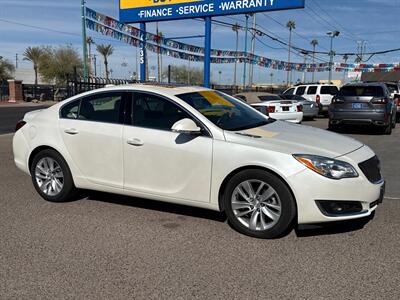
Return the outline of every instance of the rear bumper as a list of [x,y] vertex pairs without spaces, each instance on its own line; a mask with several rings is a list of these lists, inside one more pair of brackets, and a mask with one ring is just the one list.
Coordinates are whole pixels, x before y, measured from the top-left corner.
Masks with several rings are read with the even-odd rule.
[[369,111],[363,112],[351,112],[333,111],[329,111],[330,123],[335,125],[344,124],[350,124],[369,125],[371,124],[381,126],[387,126],[390,122],[389,116],[385,113],[381,112],[373,112]]
[[275,119],[278,120],[286,121],[294,123],[301,123],[303,119],[303,112],[293,112],[291,113],[270,113],[269,115],[270,117]]

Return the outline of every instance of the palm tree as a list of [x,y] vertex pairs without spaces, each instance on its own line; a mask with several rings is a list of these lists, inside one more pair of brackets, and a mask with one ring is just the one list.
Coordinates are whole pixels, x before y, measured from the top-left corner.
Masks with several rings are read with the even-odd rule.
[[239,37],[239,31],[241,27],[240,26],[238,23],[236,23],[232,26],[232,30],[236,33],[236,49],[235,47],[236,53],[235,57],[234,74],[234,85],[236,88],[237,84],[237,65],[238,55]]
[[114,51],[114,49],[112,45],[110,44],[106,45],[102,44],[98,45],[97,46],[97,51],[103,56],[105,69],[106,74],[106,78],[107,82],[109,78],[108,61],[108,57],[112,55]]
[[317,47],[319,43],[317,39],[313,39],[311,42],[311,44],[313,47],[313,69],[312,82],[315,82],[315,57],[316,45]]
[[[346,65],[349,58],[349,55],[347,54],[346,53],[343,57],[344,62]],[[347,67],[344,72],[343,78],[344,76],[343,82],[345,82],[347,75],[346,77],[347,73]]]
[[41,62],[45,54],[45,52],[42,48],[38,47],[28,47],[25,51],[23,55],[24,56],[24,60],[32,62],[35,74],[35,85],[39,84],[38,83],[38,75],[39,65]]
[[292,70],[290,66],[291,60],[291,51],[292,35],[292,31],[296,29],[296,25],[295,21],[289,20],[286,26],[289,30],[289,36],[288,55],[288,60],[289,68],[287,72],[287,83],[289,87],[291,84],[292,78]]
[[88,73],[90,76],[91,72],[91,47],[94,43],[95,44],[93,39],[91,38],[93,37],[87,37],[86,41],[88,49],[88,60],[87,58],[88,66]]

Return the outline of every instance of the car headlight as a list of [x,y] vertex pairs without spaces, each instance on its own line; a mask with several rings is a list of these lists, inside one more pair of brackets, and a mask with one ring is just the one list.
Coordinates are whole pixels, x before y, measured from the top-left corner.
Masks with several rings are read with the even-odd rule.
[[297,154],[292,156],[308,168],[319,174],[328,178],[334,179],[353,178],[360,176],[352,165],[346,162],[325,157],[318,156],[314,155],[307,155]]

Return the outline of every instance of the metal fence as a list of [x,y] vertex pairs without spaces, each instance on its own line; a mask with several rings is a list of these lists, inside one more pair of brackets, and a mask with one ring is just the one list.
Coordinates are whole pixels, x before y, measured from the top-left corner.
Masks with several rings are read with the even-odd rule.
[[94,77],[90,77],[85,80],[81,77],[78,77],[68,81],[66,89],[67,89],[67,97],[69,97],[85,92],[97,89],[102,88],[108,85],[122,85],[131,83],[135,83],[133,81],[122,79],[109,79]]

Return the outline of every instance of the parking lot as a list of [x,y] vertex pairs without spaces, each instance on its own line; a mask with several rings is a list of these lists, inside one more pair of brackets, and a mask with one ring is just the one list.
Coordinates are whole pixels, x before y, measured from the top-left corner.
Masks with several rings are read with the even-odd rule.
[[[0,135],[0,299],[43,299],[64,298],[107,299],[138,298],[187,299],[192,298],[289,299],[400,299],[400,220],[399,216],[400,204],[400,125],[391,136],[370,133],[370,129],[354,129],[349,135],[369,145],[380,157],[387,186],[386,198],[376,212],[375,218],[367,223],[355,222],[321,228],[309,226],[292,231],[288,236],[277,240],[258,240],[241,235],[228,226],[223,215],[210,211],[101,193],[93,193],[86,199],[71,203],[55,204],[46,202],[39,197],[27,176],[15,168],[12,158],[11,134]],[[327,119],[317,119],[303,124],[327,129]]]

